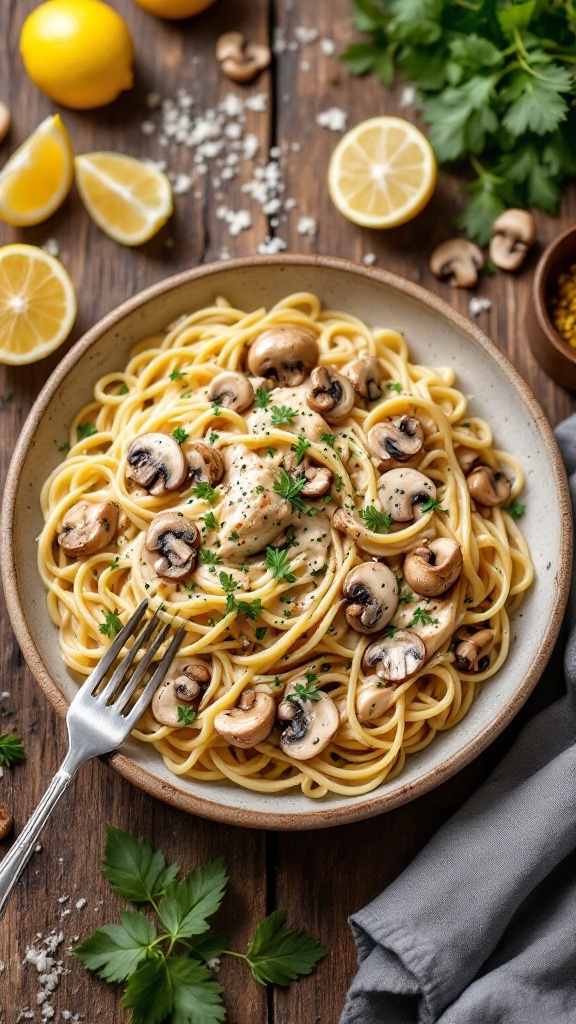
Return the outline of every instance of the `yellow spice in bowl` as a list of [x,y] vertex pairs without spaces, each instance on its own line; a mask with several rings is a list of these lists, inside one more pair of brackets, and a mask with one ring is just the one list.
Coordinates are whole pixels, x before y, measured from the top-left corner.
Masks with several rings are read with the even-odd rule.
[[558,333],[571,347],[576,348],[576,262],[558,277],[556,294],[551,300],[551,313],[554,326]]

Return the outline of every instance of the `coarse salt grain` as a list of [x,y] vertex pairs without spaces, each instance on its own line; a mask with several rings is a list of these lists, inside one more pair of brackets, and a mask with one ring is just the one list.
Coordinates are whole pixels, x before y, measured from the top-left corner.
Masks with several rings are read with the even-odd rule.
[[469,301],[469,315],[476,317],[482,313],[490,311],[492,307],[492,303],[489,299],[478,297],[472,297]]
[[302,216],[298,219],[296,231],[299,235],[303,236],[316,237],[318,226],[317,222],[314,218],[307,216]]
[[399,108],[404,109],[413,105],[416,97],[416,91],[414,87],[415,86],[407,85],[401,91],[399,99]]
[[330,56],[334,55],[336,48],[335,42],[331,39],[327,38],[323,38],[320,43],[321,52],[326,56]]
[[315,120],[318,125],[334,132],[341,132],[345,130],[347,125],[348,115],[345,111],[337,107],[331,107],[324,111],[318,113]]
[[[50,255],[58,259],[60,252],[60,247],[58,241],[54,238],[49,238],[42,244],[41,248]],[[2,694],[3,698],[6,695]],[[6,696],[10,696],[7,693]]]
[[311,67],[311,65],[310,61],[306,60],[302,60],[300,63],[300,67],[301,71],[306,72],[310,71]]
[[303,44],[310,44],[316,41],[319,36],[319,31],[315,28],[309,28],[301,25],[295,27],[294,34],[297,41]]
[[155,133],[156,129],[154,122],[147,120],[141,123],[140,128],[141,133],[147,136],[151,136]]
[[267,93],[259,93],[261,94],[256,94],[249,97],[245,100],[244,105],[247,109],[256,112],[265,112],[267,109]]
[[287,249],[287,243],[278,237],[266,236],[266,240],[257,246],[257,254],[261,255],[272,254],[277,254]]
[[85,906],[87,902],[86,898],[80,898],[76,903],[75,905],[76,909],[81,909]]
[[217,208],[216,213],[217,219],[222,220],[227,224],[229,233],[232,237],[236,237],[243,231],[252,227],[252,218],[250,212],[246,210],[236,210],[234,211],[223,205]]
[[362,257],[362,263],[368,266],[372,266],[377,262],[377,258],[376,254],[372,252],[367,252]]

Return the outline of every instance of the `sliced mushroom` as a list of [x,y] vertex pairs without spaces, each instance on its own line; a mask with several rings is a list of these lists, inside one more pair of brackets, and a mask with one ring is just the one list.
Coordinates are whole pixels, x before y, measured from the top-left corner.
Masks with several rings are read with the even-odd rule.
[[158,576],[174,580],[183,579],[196,568],[197,549],[200,544],[200,534],[195,524],[180,514],[168,511],[156,515],[151,522],[146,537],[145,546],[148,552],[159,551],[161,556],[153,561],[154,569]]
[[512,271],[519,269],[525,259],[527,253],[536,241],[536,230],[534,218],[528,211],[520,209],[509,209],[501,214],[495,221],[493,225],[493,236],[490,242],[489,251],[490,258],[494,265],[502,269]]
[[294,387],[302,383],[316,365],[319,357],[318,343],[315,336],[308,330],[294,326],[279,326],[268,329],[258,336],[249,350],[247,360],[249,370],[254,375],[272,379],[279,385]]
[[367,442],[370,453],[382,463],[392,459],[398,462],[407,462],[421,451],[424,439],[424,432],[418,418],[406,415],[394,420],[390,419],[377,424],[370,429],[367,436]]
[[380,562],[365,562],[352,569],[346,576],[343,587],[343,594],[347,602],[345,613],[348,624],[358,632],[369,634],[387,626],[395,612],[398,604],[398,590],[396,578],[388,566]]
[[231,745],[242,748],[250,748],[264,741],[270,734],[274,725],[276,706],[273,696],[265,692],[260,692],[250,689],[242,693],[237,707],[219,712],[214,721],[214,727],[217,733]]
[[154,717],[160,724],[172,727],[181,725],[178,713],[178,707],[187,704],[197,703],[211,679],[211,672],[207,664],[199,659],[179,659],[180,664],[174,662],[171,668],[169,677],[164,681],[154,695],[151,704],[151,709]]
[[340,722],[339,712],[331,697],[319,689],[314,701],[298,695],[296,688],[298,684],[307,685],[306,678],[292,680],[285,690],[284,698],[278,707],[277,713],[281,731],[280,748],[294,759],[303,761],[308,760],[323,751],[337,732]]
[[399,629],[391,636],[384,635],[367,647],[363,657],[362,668],[365,673],[375,672],[380,679],[398,684],[403,682],[418,671],[424,663],[426,655],[425,645],[419,636],[409,629]]
[[378,494],[383,512],[390,516],[397,522],[406,522],[419,517],[418,505],[436,499],[436,488],[433,482],[426,476],[417,470],[410,468],[394,468],[383,474],[378,481]]
[[460,576],[463,562],[461,547],[450,538],[439,537],[424,545],[419,546],[407,554],[404,561],[403,574],[406,581],[417,594],[428,597],[438,596],[448,590]]
[[370,676],[364,680],[356,695],[356,711],[359,721],[366,723],[373,721],[383,715],[393,702],[395,691],[395,686],[385,686],[383,681],[377,676]]
[[480,465],[469,474],[467,478],[468,489],[474,501],[481,505],[488,507],[497,506],[508,500],[511,492],[511,485],[509,480],[502,472],[493,470],[490,466]]
[[447,241],[436,247],[432,253],[429,263],[430,269],[434,275],[440,279],[448,279],[450,284],[454,287],[474,287],[478,280],[478,271],[484,267],[484,255],[476,244],[464,238],[456,238]]
[[469,448],[463,445],[457,445],[454,450],[454,453],[464,475],[467,476],[471,471],[480,458],[480,450]]
[[209,400],[224,408],[239,412],[249,407],[254,399],[254,389],[252,383],[244,374],[231,371],[227,371],[217,375],[208,386],[208,396]]
[[178,489],[185,480],[187,473],[186,461],[180,445],[170,436],[162,433],[152,432],[137,437],[130,445],[127,456],[126,477],[145,488],[149,493],[156,496]]
[[234,31],[225,33],[218,38],[216,46],[216,57],[224,74],[233,81],[241,83],[246,83],[251,81],[263,70],[269,66],[271,59],[271,51],[267,45],[255,43],[247,43],[243,33]]
[[341,372],[351,383],[355,391],[366,401],[374,401],[380,397],[382,393],[381,383],[382,379],[382,369],[380,361],[374,356],[362,356],[344,366]]
[[494,631],[488,628],[478,629],[472,629],[468,627],[464,627],[456,632],[455,639],[460,641],[455,648],[455,665],[458,670],[464,672],[483,672],[488,668],[490,661],[490,654],[494,646]]
[[207,483],[212,486],[219,482],[224,472],[224,466],[222,458],[219,452],[211,446],[199,441],[186,443],[183,447],[184,453],[190,474],[195,481]]
[[323,415],[328,422],[338,422],[346,417],[354,406],[355,396],[355,391],[349,380],[341,375],[334,367],[323,365],[315,368],[311,374],[311,389],[307,397],[307,405],[313,410]]
[[76,557],[92,554],[111,543],[116,533],[118,525],[118,506],[111,501],[92,503],[85,501],[80,501],[71,507],[66,513],[62,521],[62,531],[58,537],[58,543],[64,552],[71,557]]
[[329,492],[332,484],[332,473],[327,467],[318,465],[308,460],[304,470],[304,474],[306,482],[300,493],[304,498],[315,499],[323,496]]

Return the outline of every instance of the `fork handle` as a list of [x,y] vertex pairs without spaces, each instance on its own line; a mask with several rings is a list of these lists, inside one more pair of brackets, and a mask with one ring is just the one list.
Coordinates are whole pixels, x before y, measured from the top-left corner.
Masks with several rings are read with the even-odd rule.
[[51,814],[82,762],[73,758],[69,752],[29,820],[0,864],[0,922],[3,917],[12,891],[34,850],[41,832]]

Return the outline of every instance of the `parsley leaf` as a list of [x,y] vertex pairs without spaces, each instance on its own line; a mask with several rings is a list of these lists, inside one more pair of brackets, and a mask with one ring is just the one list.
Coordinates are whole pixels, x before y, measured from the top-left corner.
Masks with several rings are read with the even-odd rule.
[[144,960],[130,977],[120,1006],[132,1008],[131,1024],[159,1024],[166,1019],[171,1012],[173,1004],[173,995],[166,960],[157,956],[151,956]]
[[140,912],[121,912],[121,925],[108,925],[97,930],[81,944],[73,949],[73,953],[83,964],[88,969],[96,973],[107,982],[120,982],[126,980],[133,973],[140,962],[150,951],[151,945],[157,937],[156,929],[151,921]]
[[299,683],[294,684],[294,693],[288,695],[286,699],[290,702],[294,703],[298,698],[304,700],[309,700],[312,702],[317,702],[321,700],[321,694],[317,687],[308,681],[307,684]]
[[304,457],[306,452],[311,446],[310,442],[302,435],[300,434],[295,445],[291,445],[291,450],[295,452],[296,460],[296,465],[300,465]]
[[223,559],[215,552],[207,548],[200,548],[199,553],[199,561],[200,565],[206,565],[204,564],[215,565],[223,564]]
[[398,382],[391,382],[387,384],[387,388],[399,394],[403,393],[402,392],[402,385]]
[[264,610],[261,599],[255,599],[250,602],[241,599],[236,602],[237,616],[245,615],[249,621],[254,621],[261,615]]
[[439,619],[433,617],[421,607],[417,607],[413,613],[413,617],[406,628],[410,628],[415,625],[425,625],[432,624],[436,625],[439,624]]
[[421,505],[421,512],[437,511],[442,513],[447,514],[447,510],[441,507],[440,502],[433,498],[429,498],[428,500]]
[[177,711],[178,723],[187,726],[193,724],[197,716],[194,708],[189,705],[177,705]]
[[129,389],[127,385],[124,383],[120,386],[118,393],[119,396],[123,396],[129,393]]
[[286,927],[286,910],[277,910],[267,917],[258,927],[247,949],[246,958],[251,968],[254,978],[261,984],[271,983],[284,986],[301,975],[309,974],[321,958],[326,954],[326,950],[317,942],[300,931]]
[[365,509],[359,511],[359,515],[367,528],[373,532],[377,532],[387,531],[393,525],[394,521],[392,517],[379,511],[374,505],[370,505]]
[[266,565],[275,579],[284,579],[288,584],[296,582],[297,576],[291,572],[291,564],[288,559],[288,555],[286,550],[272,547],[266,547]]
[[256,638],[260,641],[264,639],[268,631],[268,627],[258,627],[255,630],[255,634]]
[[20,737],[15,732],[0,734],[0,766],[11,767],[26,760],[26,755]]
[[181,866],[177,863],[167,867],[164,855],[159,851],[154,851],[150,844],[142,839],[138,840],[123,831],[112,826],[107,826],[108,835],[105,852],[105,858],[100,868],[115,892],[134,903],[149,902],[163,894],[179,872]]
[[212,977],[207,968],[186,957],[169,957],[166,962],[173,994],[171,1024],[220,1024],[225,1020],[226,1012],[221,998],[222,988]]
[[172,381],[180,381],[186,379],[186,374],[178,370],[173,370],[169,375],[169,379]]
[[223,858],[219,858],[207,864],[200,866],[181,881],[170,885],[158,906],[158,915],[163,926],[174,941],[203,933],[209,929],[209,919],[220,907],[227,882],[227,876]]
[[193,490],[194,496],[207,501],[211,504],[213,504],[217,496],[217,491],[206,482],[199,482]]
[[122,623],[119,617],[117,608],[115,608],[113,612],[103,612],[105,621],[99,627],[100,633],[111,639],[122,629]]
[[277,426],[283,424],[291,424],[293,421],[299,414],[298,410],[294,410],[284,405],[282,407],[272,406],[271,426]]
[[254,404],[259,408],[266,408],[270,401],[270,394],[268,390],[265,386],[260,386],[256,391],[254,397]]
[[80,441],[92,436],[97,433],[97,429],[94,423],[85,423],[77,425],[77,440]]
[[179,445],[181,445],[187,441],[190,435],[183,427],[178,427],[173,430],[172,435]]
[[331,447],[333,448],[337,435],[329,433],[323,433],[320,435],[320,439]]
[[235,578],[232,574],[228,574],[223,571],[219,574],[220,583],[225,593],[229,594],[236,590],[237,586],[237,582]]
[[207,528],[210,529],[219,529],[219,524],[213,512],[208,512],[202,517]]
[[295,510],[304,511],[306,506],[302,498],[299,497],[299,493],[306,484],[306,480],[304,476],[294,479],[282,468],[280,478],[274,481],[273,487],[274,491],[289,502]]
[[507,506],[503,507],[503,510],[515,518],[521,517],[525,511],[526,507],[524,504],[520,503],[514,500]]

